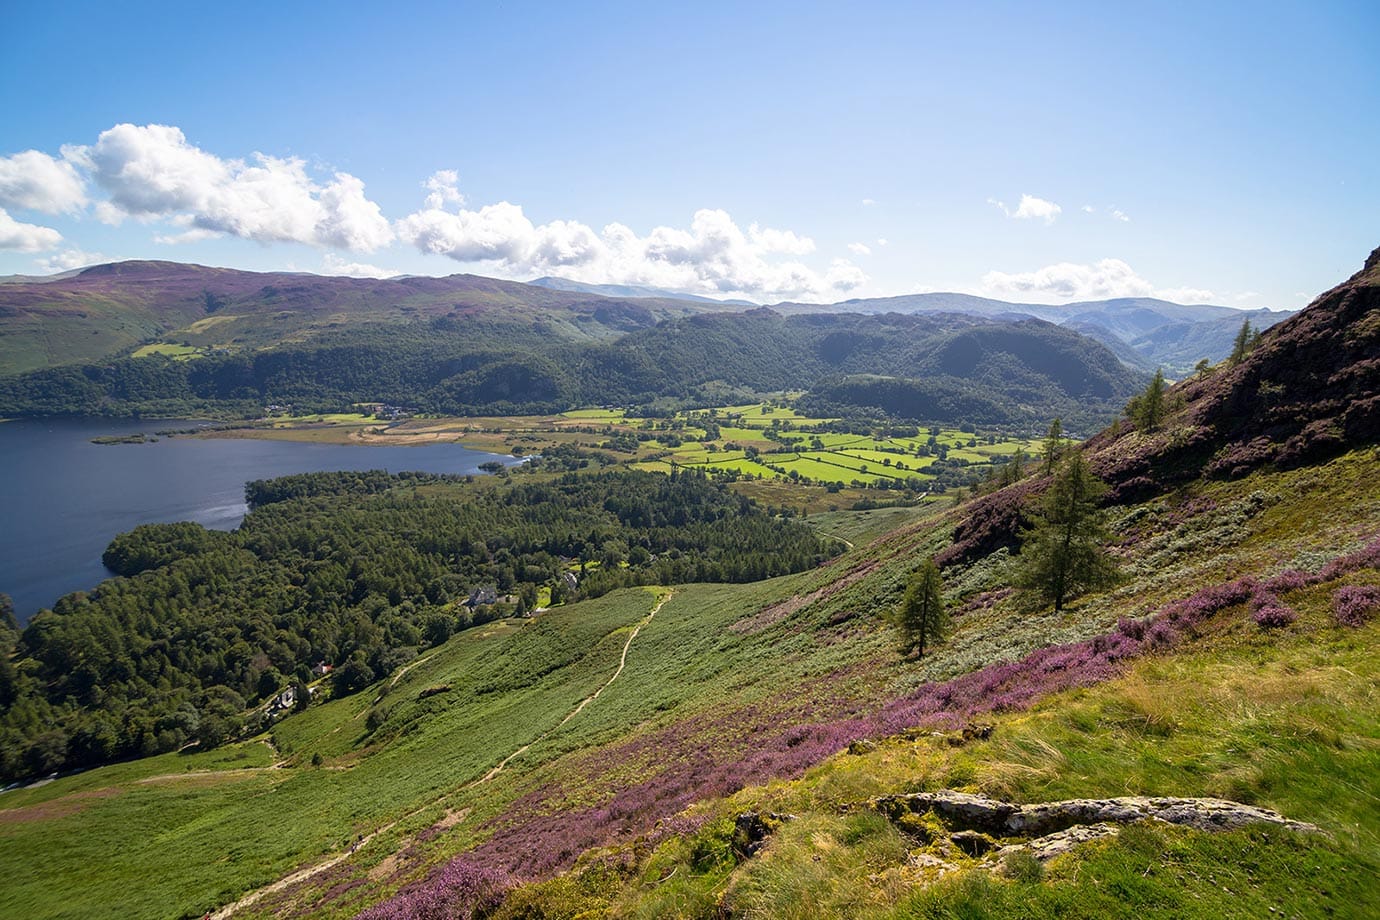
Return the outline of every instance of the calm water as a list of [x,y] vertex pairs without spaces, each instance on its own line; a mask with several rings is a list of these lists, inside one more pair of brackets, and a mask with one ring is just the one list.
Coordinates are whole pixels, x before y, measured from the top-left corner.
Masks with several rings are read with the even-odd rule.
[[15,420],[0,423],[0,592],[11,594],[21,622],[70,591],[90,589],[109,575],[100,558],[113,536],[145,523],[190,520],[224,531],[238,526],[246,511],[242,487],[249,480],[313,471],[386,469],[391,472],[471,473],[495,456],[451,445],[404,447],[363,447],[254,440],[161,438],[155,443],[108,445],[90,444],[92,437],[189,427],[197,423],[165,420],[147,421],[71,420]]

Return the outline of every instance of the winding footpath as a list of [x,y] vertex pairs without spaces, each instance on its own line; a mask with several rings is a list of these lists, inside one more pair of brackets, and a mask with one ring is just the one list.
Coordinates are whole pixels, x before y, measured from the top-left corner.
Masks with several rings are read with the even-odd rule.
[[[397,824],[444,800],[455,792],[448,792],[407,814],[361,837],[345,851],[338,853],[324,861],[292,873],[279,880],[252,892],[212,913],[211,920],[225,920],[269,895],[306,881],[334,867],[367,845],[378,836],[390,830]],[[619,666],[610,678],[592,694],[582,700],[556,725],[511,753],[482,777],[461,787],[459,791],[466,791],[487,783],[503,772],[510,762],[553,734],[577,716],[617,680],[625,669],[632,644],[641,630],[648,625],[675,592],[669,589],[660,594],[650,612],[631,631],[621,653]],[[401,677],[401,673],[395,676],[393,684]],[[420,664],[423,658],[412,665]]]

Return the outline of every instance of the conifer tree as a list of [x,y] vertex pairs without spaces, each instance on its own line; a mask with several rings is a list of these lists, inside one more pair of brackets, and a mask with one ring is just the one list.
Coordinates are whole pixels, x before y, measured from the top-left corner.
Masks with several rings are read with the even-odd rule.
[[1166,401],[1165,396],[1167,385],[1161,369],[1157,369],[1154,377],[1145,390],[1130,401],[1127,407],[1127,412],[1138,429],[1152,431],[1158,428],[1162,422],[1166,413]]
[[1064,448],[1061,420],[1059,417],[1055,417],[1050,424],[1043,446],[1042,454],[1043,458],[1043,470],[1045,474],[1050,475],[1054,473]]
[[948,620],[941,593],[941,579],[939,571],[933,559],[927,559],[911,577],[899,613],[899,623],[903,637],[902,652],[908,655],[913,649],[922,658],[926,648],[942,640],[948,628]]
[[1099,502],[1108,487],[1093,474],[1082,454],[1075,450],[1059,468],[1034,517],[1033,527],[1022,532],[1022,548],[1016,562],[1015,584],[1029,598],[1052,603],[1056,612],[1062,611],[1065,601],[1084,591],[1114,585],[1119,576],[1116,564],[1102,546],[1110,537]]
[[1259,331],[1253,328],[1248,317],[1243,322],[1234,342],[1233,350],[1229,359],[1230,365],[1234,366],[1240,363],[1253,348],[1259,338]]

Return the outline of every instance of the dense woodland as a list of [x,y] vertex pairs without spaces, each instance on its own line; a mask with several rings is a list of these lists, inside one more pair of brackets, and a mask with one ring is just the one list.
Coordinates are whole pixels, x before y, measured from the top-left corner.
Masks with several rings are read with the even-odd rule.
[[[547,324],[444,317],[410,324],[351,329],[257,352],[214,353],[183,362],[159,356],[121,359],[94,365],[56,367],[0,379],[0,414],[257,414],[268,404],[290,405],[302,411],[329,410],[360,402],[380,402],[443,414],[545,413],[580,405],[713,404],[756,393],[825,386],[824,399],[925,421],[999,425],[1035,423],[1056,415],[1080,425],[1110,418],[1139,382],[1104,346],[1041,320],[1002,322],[959,316],[781,315],[759,308],[745,313],[703,315],[660,323],[613,340],[577,341],[556,334]],[[890,390],[838,381],[859,373],[906,379]]]
[[7,616],[0,627],[0,780],[181,748],[192,741],[210,746],[264,723],[258,706],[293,685],[300,699],[317,663],[332,664],[331,691],[346,694],[392,672],[427,646],[445,641],[455,630],[534,607],[540,588],[552,589],[554,600],[597,595],[625,585],[754,580],[816,566],[839,549],[806,526],[768,513],[698,473],[665,475],[601,471],[501,486],[427,474],[345,473],[305,474],[246,486],[251,511],[237,532],[212,532],[192,523],[145,525],[114,540],[103,558],[117,576],[92,591],[69,594],[19,632]]

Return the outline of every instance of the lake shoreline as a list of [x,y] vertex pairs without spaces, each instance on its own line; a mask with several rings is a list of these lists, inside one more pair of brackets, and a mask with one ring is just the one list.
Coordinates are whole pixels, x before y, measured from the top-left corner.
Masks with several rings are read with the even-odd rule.
[[[484,475],[481,464],[497,461],[508,467],[523,461],[501,440],[473,446],[461,445],[459,437],[398,440],[350,439],[344,427],[236,428],[201,432],[200,426],[223,426],[224,420],[47,417],[40,419],[16,419],[0,427],[0,505],[6,508],[8,526],[0,529],[0,591],[11,595],[21,621],[75,591],[90,591],[110,575],[100,560],[112,538],[142,524],[192,521],[210,529],[233,530],[246,514],[245,482],[307,472],[384,469],[390,472],[416,471],[443,474]],[[136,442],[138,433],[153,435]]]

